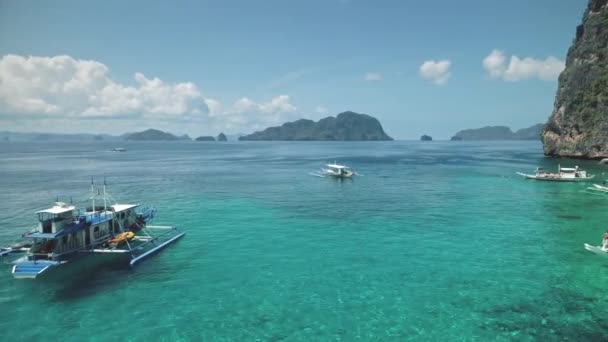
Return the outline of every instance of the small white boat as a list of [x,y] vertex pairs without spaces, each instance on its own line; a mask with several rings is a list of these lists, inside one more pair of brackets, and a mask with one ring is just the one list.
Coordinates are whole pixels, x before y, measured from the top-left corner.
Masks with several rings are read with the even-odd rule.
[[345,165],[333,164],[326,164],[326,168],[322,168],[321,171],[311,173],[311,175],[321,177],[325,177],[330,176],[328,177],[343,178],[351,178],[355,175],[360,175],[353,170],[349,167]]
[[600,246],[593,246],[585,243],[584,245],[585,249],[589,251],[599,255],[608,256],[608,250],[605,249]]
[[119,147],[115,147],[117,148],[114,148],[110,151],[115,152],[127,152],[127,149],[125,148]]
[[589,175],[586,171],[582,170],[577,166],[574,168],[563,168],[558,165],[558,173],[551,173],[546,171],[542,168],[537,168],[534,174],[528,174],[517,172],[517,174],[522,176],[527,179],[547,181],[570,182],[581,182],[588,181],[594,178],[596,175]]
[[587,190],[597,191],[600,192],[604,192],[608,193],[608,187],[603,185],[597,184],[593,184],[593,186],[592,187],[588,187]]

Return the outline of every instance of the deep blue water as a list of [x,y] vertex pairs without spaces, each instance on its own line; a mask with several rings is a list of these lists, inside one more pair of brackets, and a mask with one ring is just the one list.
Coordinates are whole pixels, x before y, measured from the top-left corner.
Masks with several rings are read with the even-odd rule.
[[[405,142],[125,143],[128,153],[107,152],[115,145],[103,142],[78,144],[6,143],[0,146],[0,243],[7,244],[36,222],[34,212],[51,205],[57,197],[85,200],[92,175],[100,181],[106,176],[112,196],[119,201],[153,205],[160,211],[155,224],[176,224],[188,232],[186,238],[133,269],[114,262],[58,284],[12,279],[7,263],[0,267],[0,329],[4,340],[163,340],[246,341],[405,340],[435,341],[470,340],[602,340],[608,338],[608,259],[583,250],[583,242],[598,244],[605,228],[607,198],[584,191],[586,185],[526,181],[515,175],[515,171],[532,171],[535,167],[580,166],[596,174],[600,183],[606,171],[594,162],[544,159],[538,142]],[[342,182],[308,175],[333,160],[351,165],[364,176]]]

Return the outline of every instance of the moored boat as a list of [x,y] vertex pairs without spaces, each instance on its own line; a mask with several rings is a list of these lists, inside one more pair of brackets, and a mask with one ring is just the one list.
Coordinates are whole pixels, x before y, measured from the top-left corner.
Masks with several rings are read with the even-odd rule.
[[537,168],[534,174],[528,174],[517,172],[517,174],[522,176],[528,179],[546,181],[569,182],[583,182],[591,180],[596,176],[594,175],[589,175],[586,171],[582,170],[577,166],[574,168],[563,168],[558,165],[558,173],[552,173],[548,172],[542,168]]
[[593,184],[592,187],[587,188],[587,189],[597,191],[604,192],[608,192],[608,187],[603,185],[597,184]]
[[104,180],[103,194],[91,183],[91,205],[80,209],[73,205],[58,201],[50,208],[38,211],[38,225],[22,235],[22,238],[30,242],[0,249],[0,257],[11,258],[13,277],[18,278],[36,278],[65,269],[92,254],[103,256],[123,256],[128,258],[131,266],[181,238],[185,233],[172,226],[153,226],[148,224],[155,216],[156,210],[152,208],[141,208],[139,204],[111,204],[111,198],[106,191],[106,185]]
[[584,245],[585,249],[596,254],[604,256],[608,256],[608,250],[604,248],[601,246],[596,246],[590,245],[585,243]]
[[351,178],[355,175],[359,175],[349,166],[336,164],[326,164],[326,168],[322,168],[321,171],[311,173],[311,175],[322,177],[326,177],[326,176],[338,178]]

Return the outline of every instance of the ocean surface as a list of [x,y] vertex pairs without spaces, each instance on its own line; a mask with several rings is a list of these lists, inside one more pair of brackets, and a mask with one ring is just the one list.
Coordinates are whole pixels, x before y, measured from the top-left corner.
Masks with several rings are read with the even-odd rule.
[[[128,153],[109,152],[112,143],[3,143],[0,147],[0,244],[8,244],[36,222],[35,211],[49,207],[57,197],[81,201],[87,198],[91,175],[101,182],[105,175],[112,195],[118,202],[133,202],[156,206],[159,212],[154,223],[178,225],[188,234],[174,245],[132,269],[127,264],[110,262],[59,283],[12,279],[9,263],[0,264],[0,335],[3,341],[37,340],[56,341],[164,340],[203,341],[551,341],[555,340],[596,341],[608,339],[608,259],[585,251],[582,243],[600,244],[601,236],[608,227],[608,197],[590,193],[583,184],[526,181],[514,173],[542,166],[548,169],[578,165],[596,174],[600,183],[608,169],[592,161],[545,159],[539,142],[396,142],[372,142],[124,143]],[[363,176],[345,181],[309,176],[311,172],[332,161],[350,164]]]

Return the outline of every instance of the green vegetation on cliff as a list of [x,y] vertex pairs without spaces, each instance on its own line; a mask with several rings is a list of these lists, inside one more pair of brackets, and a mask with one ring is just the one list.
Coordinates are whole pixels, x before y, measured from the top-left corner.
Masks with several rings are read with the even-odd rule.
[[607,6],[608,0],[590,0],[584,14],[582,24],[577,27],[574,41],[568,52],[565,70],[560,74],[555,101],[554,109],[543,131],[542,138],[545,155],[595,158],[608,157],[608,10]]

